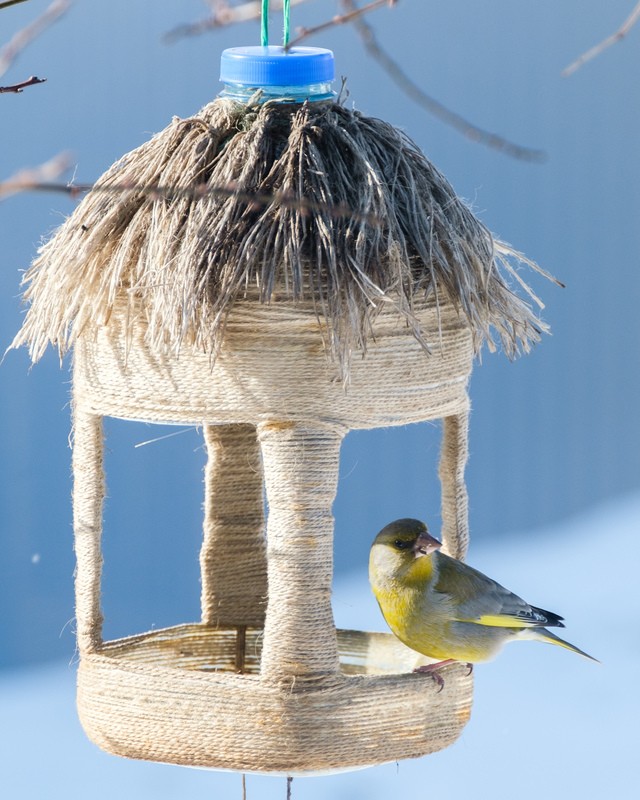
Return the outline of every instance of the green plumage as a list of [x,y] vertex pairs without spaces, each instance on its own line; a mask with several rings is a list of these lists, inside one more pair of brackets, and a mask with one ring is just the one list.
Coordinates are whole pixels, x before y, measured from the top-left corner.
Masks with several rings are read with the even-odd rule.
[[528,638],[559,645],[590,659],[595,659],[549,631],[547,627],[564,627],[561,616],[529,604],[487,576],[464,563],[439,552],[440,543],[428,534],[426,526],[418,520],[403,519],[389,524],[377,536],[371,549],[369,572],[371,585],[387,623],[398,638],[411,648],[427,656],[438,659],[452,659],[472,663],[489,660],[495,656],[506,642]]

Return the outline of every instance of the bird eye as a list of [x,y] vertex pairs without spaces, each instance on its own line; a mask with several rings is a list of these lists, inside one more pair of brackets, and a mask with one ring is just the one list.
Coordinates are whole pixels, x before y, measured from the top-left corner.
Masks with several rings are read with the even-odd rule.
[[394,541],[394,546],[399,549],[404,549],[408,548],[411,544],[411,543],[412,542],[404,540],[398,539]]

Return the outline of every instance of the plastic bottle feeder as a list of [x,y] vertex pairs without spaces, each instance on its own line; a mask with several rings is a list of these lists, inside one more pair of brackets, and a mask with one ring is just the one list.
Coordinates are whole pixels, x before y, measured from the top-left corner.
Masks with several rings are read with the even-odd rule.
[[[223,95],[190,119],[180,119],[112,166],[45,246],[25,277],[30,308],[15,344],[28,344],[36,361],[50,342],[64,352],[73,346],[73,415],[74,525],[77,560],[78,709],[83,727],[94,742],[114,754],[193,766],[296,774],[348,769],[427,754],[453,743],[471,714],[472,682],[465,665],[447,666],[442,692],[430,676],[411,672],[421,660],[390,634],[335,630],[331,606],[333,517],[341,439],[350,430],[443,419],[441,462],[443,537],[448,552],[462,558],[469,538],[464,470],[467,454],[468,381],[475,352],[493,325],[510,353],[538,336],[538,325],[528,306],[511,293],[503,277],[508,249],[494,240],[415,145],[393,126],[345,108],[332,94],[333,58],[327,50],[240,47],[222,55]],[[104,417],[202,426],[208,452],[205,486],[201,621],[104,642],[100,604]]]

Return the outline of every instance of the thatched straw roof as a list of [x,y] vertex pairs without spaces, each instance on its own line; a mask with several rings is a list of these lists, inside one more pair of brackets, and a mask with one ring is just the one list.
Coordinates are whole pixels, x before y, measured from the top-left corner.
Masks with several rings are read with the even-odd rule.
[[176,352],[186,342],[215,355],[224,334],[224,321],[233,303],[249,297],[262,302],[312,300],[326,323],[329,353],[346,369],[353,348],[365,348],[375,313],[384,303],[396,303],[420,339],[411,311],[414,299],[434,296],[451,300],[467,318],[478,347],[495,330],[509,356],[538,339],[542,327],[528,303],[514,294],[507,282],[515,280],[526,288],[514,271],[522,257],[495,240],[408,136],[387,123],[331,103],[242,105],[219,98],[190,119],[176,119],[164,130],[113,165],[46,244],[26,274],[24,296],[30,307],[14,345],[27,344],[35,361],[51,342],[64,354],[78,336],[108,321],[114,306],[124,298],[145,315],[149,346]]

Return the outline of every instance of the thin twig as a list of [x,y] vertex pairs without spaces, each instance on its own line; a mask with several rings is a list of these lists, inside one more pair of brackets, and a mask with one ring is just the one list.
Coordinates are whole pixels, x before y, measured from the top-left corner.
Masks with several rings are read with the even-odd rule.
[[625,22],[611,35],[584,53],[567,67],[561,73],[564,78],[572,74],[587,62],[599,55],[612,45],[620,41],[625,37],[640,18],[640,2],[638,2]]
[[[497,150],[516,159],[535,162],[540,162],[546,160],[546,155],[543,151],[518,145],[497,134],[485,130],[473,124],[426,93],[406,74],[400,66],[380,45],[370,24],[361,15],[353,18],[353,24],[359,34],[365,48],[371,57],[375,59],[404,93],[420,106],[471,140]],[[343,5],[349,10],[354,11],[359,8],[353,0],[342,0]]]
[[0,2],[0,10],[5,10],[3,9],[28,1],[26,0],[5,0],[2,2]]
[[[164,35],[164,42],[172,43],[182,38],[198,35],[216,29],[243,22],[259,19],[261,15],[261,0],[250,0],[237,6],[230,6],[226,0],[218,3],[211,16],[197,22],[180,25]],[[282,9],[282,0],[278,0],[272,4],[273,11]],[[291,6],[298,5],[310,0],[291,0]]]
[[352,22],[357,17],[365,14],[383,6],[393,7],[397,4],[398,0],[375,0],[367,5],[362,7],[357,7],[350,11],[341,15],[336,15],[330,20],[310,28],[299,28],[297,37],[289,42],[286,49],[289,49],[309,37],[332,27]]
[[[335,218],[346,217],[376,226],[380,221],[375,214],[360,213],[344,203],[335,204],[318,202],[295,196],[288,192],[258,193],[239,191],[231,184],[224,186],[212,186],[202,183],[187,187],[152,185],[147,186],[130,183],[113,184],[105,186],[92,184],[58,183],[43,176],[43,170],[49,166],[50,162],[35,170],[23,170],[0,184],[0,199],[18,193],[28,191],[48,192],[66,195],[73,199],[89,192],[112,194],[132,192],[148,195],[150,199],[170,198],[190,198],[196,200],[212,195],[223,197],[232,197],[253,206],[265,206],[273,204],[287,208],[293,208],[303,213],[324,212]],[[63,169],[58,170],[58,174],[69,167],[68,161]]]
[[15,84],[4,86],[0,86],[0,93],[21,93],[26,87],[46,82],[46,78],[42,79],[35,76],[31,76],[26,80]]
[[0,51],[0,76],[2,76],[12,64],[20,53],[29,43],[63,15],[70,6],[69,0],[54,0],[43,13],[28,25],[16,33],[12,38]]
[[0,200],[12,195],[29,189],[42,183],[52,182],[69,169],[72,163],[71,154],[63,152],[36,168],[21,170],[5,181],[0,182]]

